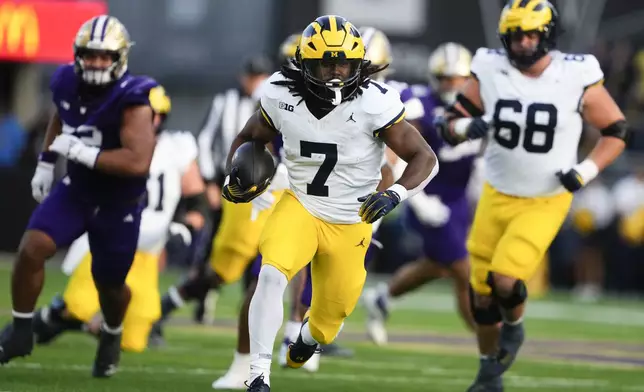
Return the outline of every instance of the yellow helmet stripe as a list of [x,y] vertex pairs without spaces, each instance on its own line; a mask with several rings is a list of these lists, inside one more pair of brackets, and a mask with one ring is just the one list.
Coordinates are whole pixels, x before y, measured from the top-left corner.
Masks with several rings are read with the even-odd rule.
[[335,16],[330,16],[329,19],[330,31],[334,33],[338,31],[338,25]]

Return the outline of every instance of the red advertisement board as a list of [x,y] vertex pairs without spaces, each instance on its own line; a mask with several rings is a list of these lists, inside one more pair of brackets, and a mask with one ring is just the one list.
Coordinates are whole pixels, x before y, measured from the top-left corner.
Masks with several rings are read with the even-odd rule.
[[73,58],[72,44],[76,33],[83,22],[93,17],[107,12],[107,6],[103,1],[87,2],[65,1],[32,1],[24,0],[20,1],[0,0],[0,60],[7,60],[33,62],[60,63],[70,62]]

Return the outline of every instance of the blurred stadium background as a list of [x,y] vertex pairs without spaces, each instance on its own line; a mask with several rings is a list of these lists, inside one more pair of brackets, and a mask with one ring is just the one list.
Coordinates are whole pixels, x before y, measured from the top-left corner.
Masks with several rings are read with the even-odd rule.
[[[152,75],[164,85],[172,98],[173,108],[168,127],[199,132],[215,94],[237,85],[242,65],[249,58],[263,53],[277,62],[278,47],[285,37],[301,30],[319,14],[341,14],[358,26],[371,25],[384,31],[393,43],[393,79],[411,83],[427,83],[427,59],[433,48],[446,41],[461,42],[473,52],[480,46],[500,47],[495,31],[503,0],[112,0],[108,1],[0,0],[0,253],[0,319],[10,311],[9,289],[10,261],[36,202],[31,198],[30,184],[51,104],[47,80],[56,65],[72,60],[72,40],[79,25],[91,16],[108,12],[123,21],[136,44],[130,55],[131,72]],[[615,364],[641,371],[614,375],[605,369],[583,374],[575,368],[558,369],[536,364],[534,387],[525,387],[531,380],[517,378],[509,385],[528,389],[569,390],[644,391],[644,311],[640,310],[644,288],[644,126],[644,1],[624,0],[552,0],[560,10],[566,32],[559,48],[573,53],[590,52],[598,57],[606,76],[605,84],[627,115],[635,135],[626,154],[578,197],[572,214],[550,250],[545,267],[531,284],[531,291],[545,298],[527,311],[535,321],[528,325],[537,337],[630,342],[631,351],[614,343],[609,352],[631,352],[629,359],[601,362],[612,370]],[[325,385],[301,390],[364,390],[355,386],[363,373],[394,372],[388,379],[365,381],[371,387],[413,378],[401,390],[426,390],[422,379],[437,377],[445,382],[434,390],[463,390],[475,368],[472,347],[461,348],[459,341],[439,341],[438,336],[465,333],[452,309],[448,288],[440,286],[415,293],[401,304],[401,314],[392,321],[404,337],[428,332],[426,344],[453,352],[465,351],[473,363],[460,364],[458,358],[427,368],[422,364],[437,354],[435,349],[421,359],[415,350],[371,356],[373,366],[340,365],[316,377]],[[210,332],[177,329],[175,337],[185,352],[177,351],[185,371],[178,371],[199,381],[194,388],[209,388],[204,382],[225,368],[233,346],[229,322]],[[419,242],[403,228],[395,213],[382,226],[384,250],[372,266],[373,279],[383,279],[419,252]],[[124,362],[150,370],[141,376],[152,381],[130,390],[162,390],[152,386],[170,381],[173,358],[147,353],[138,359]],[[45,363],[61,356],[60,372],[53,390],[85,390],[82,383],[70,381],[79,369],[61,365],[81,360],[60,354],[71,346],[79,347],[77,339],[47,354],[37,351]],[[0,390],[31,391],[28,366],[18,365],[7,380],[0,368]],[[217,320],[234,320],[240,290],[228,289],[232,293],[217,310]],[[63,278],[52,266],[43,301],[62,288]],[[180,260],[168,260],[173,265],[160,286],[164,290],[184,268]],[[348,336],[360,341],[362,314],[359,310],[348,328]],[[418,364],[413,373],[400,374],[403,365],[389,367],[386,358]],[[460,384],[447,382],[450,366],[456,366],[466,379]],[[215,354],[221,359],[197,363],[197,347],[207,348],[209,356]],[[602,350],[581,346],[565,352],[591,356]],[[597,136],[589,129],[579,149],[582,155]],[[125,384],[142,374],[127,374],[111,387],[126,390]],[[541,359],[566,361],[568,357],[545,354],[534,347]],[[354,342],[359,354],[370,355],[374,349]],[[334,379],[331,374],[344,366],[345,378]],[[280,386],[299,377],[283,375]],[[94,348],[86,343],[88,354],[83,363],[88,363]],[[399,346],[408,348],[413,342],[400,338]],[[117,390],[95,384],[91,390]],[[198,344],[201,334],[215,337]],[[576,305],[580,302],[599,302],[592,305]],[[547,326],[556,320],[558,328]],[[515,374],[526,370],[519,365]]]

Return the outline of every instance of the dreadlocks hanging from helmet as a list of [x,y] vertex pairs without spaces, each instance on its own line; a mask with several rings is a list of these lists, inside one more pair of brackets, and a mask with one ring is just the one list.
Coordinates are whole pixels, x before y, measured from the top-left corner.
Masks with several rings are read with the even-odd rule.
[[351,100],[362,93],[362,89],[371,76],[387,68],[388,64],[378,66],[372,65],[370,60],[365,60],[365,46],[358,29],[345,19],[339,16],[330,15],[318,18],[305,29],[301,38],[291,67],[283,66],[280,72],[289,80],[273,82],[277,85],[287,86],[292,94],[301,98],[309,103],[330,110],[344,102]]

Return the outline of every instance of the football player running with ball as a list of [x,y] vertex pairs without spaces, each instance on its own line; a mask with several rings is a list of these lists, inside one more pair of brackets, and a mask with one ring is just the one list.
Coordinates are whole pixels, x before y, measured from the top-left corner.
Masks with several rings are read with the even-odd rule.
[[[366,277],[364,258],[371,236],[371,224],[393,210],[401,201],[422,190],[438,171],[436,156],[417,130],[404,120],[404,107],[397,92],[368,78],[381,69],[364,60],[365,48],[358,29],[342,17],[330,15],[318,18],[303,31],[296,58],[298,69],[285,69],[270,78],[260,102],[260,108],[233,142],[228,159],[229,164],[239,145],[251,140],[270,142],[278,132],[283,138],[290,188],[281,198],[267,222],[260,240],[260,251],[263,261],[255,294],[250,305],[249,323],[251,347],[250,391],[261,392],[270,391],[270,369],[274,341],[283,321],[283,295],[289,280],[312,260],[313,297],[311,307],[303,322],[297,341],[290,346],[287,358],[290,367],[300,367],[316,352],[319,344],[328,344],[334,340],[345,318],[352,313],[359,298]],[[409,164],[400,180],[385,191],[376,193],[385,144]],[[265,187],[240,188],[233,167],[222,192],[225,198],[236,203],[248,202],[259,195]]]
[[[499,23],[499,35],[505,51],[480,48],[472,60],[471,70],[474,78],[465,86],[451,110],[451,118],[441,130],[445,139],[454,144],[470,139],[489,137],[485,153],[486,179],[467,244],[471,262],[470,282],[473,296],[473,316],[477,324],[478,345],[481,355],[479,372],[469,392],[503,390],[502,375],[513,363],[524,340],[523,314],[527,297],[526,282],[530,279],[565,219],[573,198],[572,193],[580,189],[620,155],[624,148],[628,132],[624,116],[602,84],[603,74],[595,56],[562,53],[554,50],[558,33],[558,16],[554,7],[545,0],[513,0],[503,9]],[[602,136],[586,160],[577,164],[577,149],[584,120],[601,131]]]

